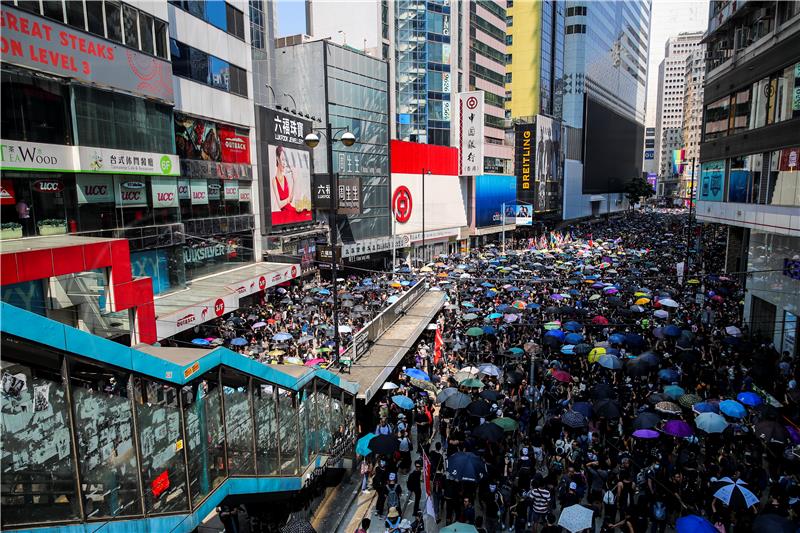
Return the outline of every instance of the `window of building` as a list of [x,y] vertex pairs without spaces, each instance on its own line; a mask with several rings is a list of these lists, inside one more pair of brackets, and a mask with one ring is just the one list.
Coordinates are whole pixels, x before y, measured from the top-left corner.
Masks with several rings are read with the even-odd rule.
[[[237,9],[223,0],[169,0],[169,3],[181,9],[238,38],[244,40],[245,30],[243,12]],[[251,2],[250,8],[251,16],[253,12],[253,2]],[[263,19],[260,26],[263,32]]]
[[227,92],[247,97],[247,76],[245,70],[207,53],[179,42],[174,39],[170,39],[171,54],[173,65],[173,74],[199,82]]
[[705,139],[709,140],[727,135],[730,113],[730,97],[726,96],[706,106],[705,115]]
[[87,23],[87,27],[89,32],[99,36],[105,36],[105,27],[103,9],[103,4],[102,0],[86,0],[85,4]]
[[230,4],[226,3],[226,15],[228,32],[238,38],[244,40],[245,33],[245,29],[243,12],[235,8]]
[[132,48],[139,48],[140,39],[139,35],[138,18],[138,11],[132,7],[126,4],[123,4],[122,14],[123,16],[124,41],[126,45]]
[[106,0],[104,4],[106,24],[107,38],[118,43],[123,43],[122,34],[122,10],[121,5],[117,2],[113,2]]
[[66,4],[67,24],[81,30],[85,30],[85,24],[84,7],[83,2],[77,1],[68,1]]
[[3,69],[2,76],[3,111],[0,115],[2,139],[57,144],[71,144],[71,128],[68,117],[68,92],[66,86],[51,79],[29,74],[25,71],[9,70]]
[[139,31],[142,51],[152,55],[155,53],[154,35],[153,26],[153,17],[144,13],[139,13]]

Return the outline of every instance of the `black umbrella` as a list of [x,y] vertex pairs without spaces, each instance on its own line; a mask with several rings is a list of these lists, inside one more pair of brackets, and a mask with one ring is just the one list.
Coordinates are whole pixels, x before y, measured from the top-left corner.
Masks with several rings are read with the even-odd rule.
[[586,355],[592,350],[592,346],[588,344],[584,343],[580,343],[576,345],[575,344],[573,351],[575,354],[580,355]]
[[472,416],[485,418],[491,412],[491,408],[490,404],[483,400],[477,400],[472,402],[466,407],[466,411]]
[[766,403],[762,403],[752,408],[752,411],[758,415],[762,420],[776,420],[780,415],[779,410],[773,406]]
[[574,429],[583,428],[587,426],[587,421],[586,417],[582,414],[576,411],[567,411],[561,415],[561,421],[563,425]]
[[476,455],[470,452],[458,452],[447,458],[447,473],[454,479],[458,481],[469,481],[478,482],[486,475],[486,467],[484,462]]
[[788,433],[782,425],[775,421],[768,420],[757,423],[755,427],[755,435],[768,443],[773,443],[782,444],[787,442],[788,437]]
[[610,385],[603,383],[598,383],[591,389],[590,396],[595,399],[602,399],[611,398],[613,395],[613,391]]
[[514,386],[519,385],[524,378],[525,377],[522,373],[518,371],[507,373],[506,377],[506,381],[509,385]]
[[308,519],[292,516],[286,525],[281,528],[281,533],[316,533],[316,531],[311,524]]
[[654,393],[648,396],[648,402],[653,405],[655,405],[658,403],[666,401],[671,401],[671,398],[665,394],[661,393]]
[[445,406],[451,409],[462,409],[466,407],[470,404],[472,400],[469,395],[459,392],[458,392],[448,397],[444,402]]
[[399,449],[399,440],[393,435],[377,435],[369,441],[368,448],[377,454],[387,455],[391,455]]
[[495,390],[487,389],[480,392],[479,396],[487,401],[495,403],[504,396]]
[[658,426],[661,421],[661,417],[655,413],[649,412],[642,412],[635,418],[632,425],[634,430],[645,429],[652,429]]
[[503,429],[498,425],[490,422],[486,422],[472,430],[472,434],[474,437],[492,442],[497,442],[501,441],[505,433]]
[[621,412],[618,403],[610,399],[602,399],[597,401],[593,405],[593,411],[595,416],[613,419],[620,418]]
[[757,517],[752,524],[752,533],[795,533],[799,526],[783,516],[773,514],[764,514]]
[[646,375],[652,371],[653,367],[644,361],[637,358],[628,361],[625,368],[626,373],[631,376],[637,377]]

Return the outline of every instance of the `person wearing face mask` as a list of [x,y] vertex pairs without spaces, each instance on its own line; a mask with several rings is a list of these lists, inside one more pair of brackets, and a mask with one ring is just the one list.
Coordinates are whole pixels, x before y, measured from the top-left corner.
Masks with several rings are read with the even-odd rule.
[[378,516],[383,516],[383,511],[386,499],[387,492],[386,490],[388,479],[387,465],[385,459],[380,458],[374,470],[372,484],[373,488],[377,494],[377,498],[375,512]]

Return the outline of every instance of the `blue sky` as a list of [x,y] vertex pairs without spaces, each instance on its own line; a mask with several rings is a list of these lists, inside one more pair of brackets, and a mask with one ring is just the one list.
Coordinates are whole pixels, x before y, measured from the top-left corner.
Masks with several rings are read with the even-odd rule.
[[277,0],[278,34],[279,37],[305,33],[306,29],[305,16],[305,0]]

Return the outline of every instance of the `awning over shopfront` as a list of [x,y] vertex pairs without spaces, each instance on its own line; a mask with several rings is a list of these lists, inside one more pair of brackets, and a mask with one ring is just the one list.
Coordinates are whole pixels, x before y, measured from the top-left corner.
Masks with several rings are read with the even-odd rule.
[[302,276],[299,264],[273,263],[256,263],[193,281],[187,289],[168,294],[155,299],[157,334],[158,339],[164,339],[240,308],[240,299],[265,289]]

